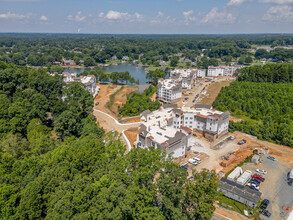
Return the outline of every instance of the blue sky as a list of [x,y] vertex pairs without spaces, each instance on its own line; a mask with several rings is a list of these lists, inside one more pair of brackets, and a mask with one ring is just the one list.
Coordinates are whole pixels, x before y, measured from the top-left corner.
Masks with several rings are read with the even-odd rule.
[[0,0],[0,32],[40,32],[63,33],[90,33],[155,34],[215,34],[238,33],[293,33],[293,0]]

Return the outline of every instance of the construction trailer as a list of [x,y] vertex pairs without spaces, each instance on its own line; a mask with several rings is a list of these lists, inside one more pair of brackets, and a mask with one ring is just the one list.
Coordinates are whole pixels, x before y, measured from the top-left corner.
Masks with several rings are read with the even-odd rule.
[[243,185],[251,178],[252,174],[253,173],[249,170],[246,170],[237,180],[236,182],[241,185]]
[[242,173],[243,175],[243,171],[241,167],[237,167],[228,175],[227,179],[233,181],[235,181]]

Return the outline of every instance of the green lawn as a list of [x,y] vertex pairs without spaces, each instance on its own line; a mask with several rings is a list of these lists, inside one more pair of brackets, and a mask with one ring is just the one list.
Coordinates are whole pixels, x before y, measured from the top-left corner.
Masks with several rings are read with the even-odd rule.
[[[253,209],[241,203],[226,197],[224,195],[220,195],[218,199],[219,203],[220,206],[227,209],[234,211],[241,214],[245,216],[244,213],[245,208],[249,213],[252,212],[253,214],[248,216],[251,218],[257,219],[259,211],[259,209],[257,208]],[[259,203],[258,206],[256,207],[259,207]]]

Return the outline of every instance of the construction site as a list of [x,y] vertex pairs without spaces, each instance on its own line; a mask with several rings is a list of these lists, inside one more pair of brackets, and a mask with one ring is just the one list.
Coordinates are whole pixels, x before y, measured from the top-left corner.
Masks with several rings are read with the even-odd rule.
[[[229,133],[212,142],[203,137],[199,134],[192,135],[192,146],[185,155],[174,160],[187,170],[191,179],[193,170],[200,171],[203,169],[215,170],[219,179],[226,176],[237,167],[241,166],[243,170],[251,170],[255,173],[255,169],[260,168],[266,170],[268,173],[266,177],[267,181],[263,183],[260,189],[262,193],[262,199],[269,199],[271,203],[269,210],[272,214],[273,219],[285,219],[292,210],[293,202],[293,188],[288,186],[285,180],[287,171],[293,167],[293,151],[291,148],[259,140],[255,137],[239,132]],[[110,85],[100,85],[101,89],[99,94],[95,99],[94,115],[101,126],[107,131],[116,131],[123,134],[123,141],[128,145],[130,150],[137,138],[137,134],[140,121],[140,117],[122,118],[118,117],[118,106],[126,103],[128,95],[137,90],[137,87],[132,86]],[[212,104],[222,87],[229,85],[234,79],[220,78],[219,80],[206,82],[202,80],[193,87],[191,91],[185,93],[177,104],[181,107],[184,106],[188,107],[198,103],[203,103]],[[230,219],[248,219],[247,217],[222,206],[216,204],[216,208],[215,215],[226,216]],[[257,164],[252,163],[248,160],[254,153],[256,148],[261,155],[261,163]],[[189,162],[190,159],[196,157],[201,161],[195,165]],[[273,163],[267,159],[268,155],[275,157],[277,161]],[[242,120],[234,117],[230,117],[230,121],[238,122]],[[192,102],[197,93],[199,95],[195,102]],[[239,144],[240,140],[245,140],[245,143]],[[267,219],[267,217],[260,215],[261,219]],[[155,101],[156,93],[151,98]],[[213,218],[217,220],[222,218]]]

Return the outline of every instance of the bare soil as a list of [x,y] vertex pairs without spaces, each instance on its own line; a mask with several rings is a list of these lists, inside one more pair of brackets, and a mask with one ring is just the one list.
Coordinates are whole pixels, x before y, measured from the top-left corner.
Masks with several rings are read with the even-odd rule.
[[203,103],[208,105],[212,105],[215,99],[218,95],[222,88],[223,87],[228,86],[233,82],[231,81],[219,81],[221,82],[216,82],[211,84],[208,86],[206,95],[201,95],[201,99],[200,103]]
[[[119,85],[115,85],[109,84],[111,85],[98,85],[100,86],[100,90],[98,96],[96,96],[95,101],[94,100],[95,105],[94,109],[100,110],[107,113],[111,115],[115,115],[107,108],[107,103],[108,103],[110,99],[110,95],[114,93],[119,89],[122,87]],[[99,103],[96,107],[96,102],[97,104],[99,101]]]
[[110,106],[110,110],[116,115],[120,114],[119,113],[118,110],[118,106],[121,106],[126,103],[127,99],[127,95],[128,95],[137,90],[139,89],[135,86],[131,86],[127,85],[122,87],[124,88],[118,92],[115,96],[114,98],[114,102],[112,106]]
[[135,141],[136,141],[138,128],[134,128],[136,129],[131,129],[127,130],[124,132],[129,141],[132,147]]

